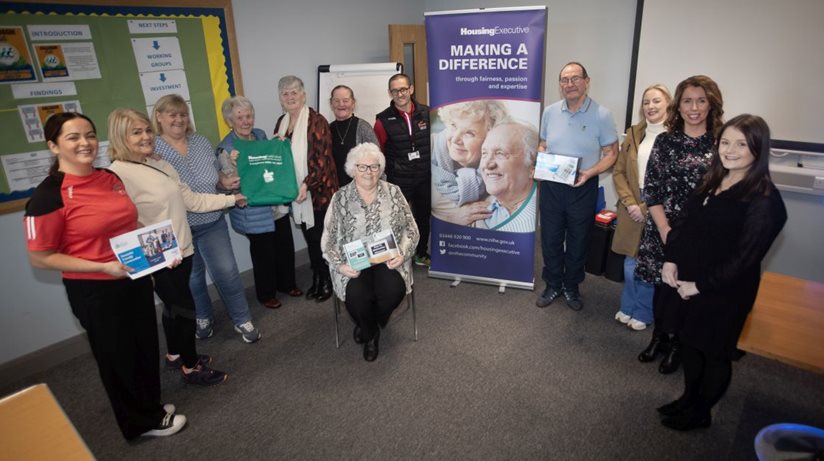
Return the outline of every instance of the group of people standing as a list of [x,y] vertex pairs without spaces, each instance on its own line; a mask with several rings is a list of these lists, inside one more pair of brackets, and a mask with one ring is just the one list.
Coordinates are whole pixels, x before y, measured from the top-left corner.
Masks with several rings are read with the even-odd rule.
[[619,152],[610,113],[587,96],[590,78],[582,64],[574,62],[565,65],[558,78],[563,99],[545,109],[541,126],[542,147],[551,152],[582,157],[582,168],[573,187],[544,181],[541,186],[541,233],[546,287],[535,303],[543,308],[562,295],[574,311],[584,307],[577,286],[584,278],[584,262],[593,218],[598,175],[614,165],[613,177],[618,197],[618,222],[612,250],[625,256],[624,269],[625,281],[616,320],[639,332],[655,324],[650,344],[637,358],[647,363],[664,354],[658,370],[665,375],[676,371],[683,361],[685,388],[680,398],[658,408],[664,426],[677,430],[688,430],[711,425],[711,408],[720,400],[730,383],[737,342],[756,297],[761,273],[761,262],[788,217],[782,200],[769,175],[770,130],[762,118],[744,113],[724,123],[723,99],[716,83],[708,76],[696,75],[679,82],[673,97],[662,84],[649,86],[642,95],[640,123],[629,128]]
[[[180,95],[166,95],[157,101],[150,116],[133,109],[114,109],[108,118],[110,168],[94,168],[99,146],[95,122],[80,113],[59,113],[46,120],[46,143],[56,161],[27,204],[24,219],[30,260],[34,267],[61,271],[72,311],[86,331],[103,383],[123,435],[128,439],[140,436],[166,436],[178,432],[187,422],[172,404],[160,403],[159,351],[153,292],[163,301],[162,326],[166,341],[165,368],[179,370],[185,383],[209,386],[226,381],[228,373],[210,367],[213,357],[197,353],[196,340],[213,336],[215,318],[205,279],[208,270],[237,333],[246,344],[258,341],[262,335],[253,323],[230,240],[224,212],[228,208],[232,227],[249,239],[257,299],[265,308],[280,308],[277,292],[299,297],[305,293],[296,284],[291,219],[299,225],[307,244],[314,279],[305,296],[323,302],[337,292],[356,320],[355,338],[364,345],[365,360],[377,359],[379,329],[412,285],[411,258],[428,261],[425,245],[420,251],[418,227],[400,187],[381,180],[387,162],[377,142],[388,152],[403,153],[414,149],[418,157],[392,163],[389,179],[403,184],[418,213],[429,212],[423,184],[430,182],[416,166],[428,163],[428,107],[412,102],[413,86],[404,74],[390,80],[390,96],[403,104],[388,108],[376,133],[367,122],[354,116],[355,97],[351,89],[343,86],[334,89],[329,100],[336,118],[331,127],[323,116],[307,106],[303,82],[293,75],[280,79],[277,90],[284,114],[277,120],[273,135],[290,143],[299,190],[293,202],[277,206],[247,206],[236,168],[235,140],[266,140],[266,133],[254,127],[254,108],[249,100],[239,95],[223,102],[222,113],[231,130],[216,150],[205,137],[194,132],[187,103]],[[127,275],[134,270],[119,262],[108,243],[111,238],[170,219],[182,256],[149,276],[133,279]],[[345,234],[357,238],[385,228],[393,229],[401,254],[383,264],[360,271],[347,270],[339,249]],[[366,214],[353,221],[335,222],[327,210],[337,196],[340,206],[357,196]],[[398,134],[397,115],[413,113],[416,130]],[[336,195],[340,185],[354,177],[356,181]],[[324,231],[324,221],[331,223],[332,235]],[[357,144],[362,153],[348,155]],[[393,80],[404,88],[392,88]]]
[[[255,127],[254,106],[240,95],[223,103],[223,118],[232,129],[215,150],[206,138],[194,132],[186,101],[174,94],[158,100],[150,117],[133,109],[115,109],[108,117],[110,168],[103,171],[92,166],[99,149],[94,123],[84,115],[69,112],[52,116],[45,125],[47,144],[57,161],[26,207],[25,221],[30,259],[35,267],[61,271],[72,311],[85,329],[116,418],[125,437],[172,435],[187,423],[171,404],[160,403],[158,345],[153,290],[164,303],[162,322],[167,348],[165,367],[180,370],[184,382],[210,386],[227,380],[228,374],[210,367],[213,357],[197,353],[195,340],[213,336],[215,319],[204,276],[208,270],[237,333],[248,344],[258,340],[231,245],[223,210],[228,209],[232,228],[249,239],[256,298],[266,308],[279,309],[278,293],[303,297],[295,279],[292,220],[306,239],[313,278],[304,296],[323,302],[334,295],[343,300],[355,324],[353,335],[368,362],[378,357],[380,331],[404,296],[412,291],[412,263],[427,265],[433,164],[441,166],[438,193],[462,206],[487,192],[505,204],[507,196],[484,182],[472,168],[499,168],[485,164],[477,134],[501,128],[504,138],[519,126],[492,121],[495,107],[450,129],[450,155],[431,162],[429,108],[413,100],[414,86],[407,75],[397,74],[388,81],[389,107],[377,115],[374,128],[354,115],[356,99],[351,87],[337,86],[331,92],[332,123],[307,105],[303,81],[291,75],[279,79],[278,93],[283,112],[272,135],[290,143],[299,190],[293,202],[274,206],[247,206],[236,171],[235,140],[266,140],[266,132]],[[638,331],[655,324],[651,343],[638,357],[645,363],[664,353],[660,372],[671,373],[684,363],[685,389],[681,397],[659,408],[665,426],[682,431],[710,425],[710,410],[729,386],[735,345],[758,289],[761,260],[787,219],[783,203],[768,174],[769,128],[760,117],[744,114],[724,123],[721,93],[710,77],[694,75],[679,84],[672,99],[663,85],[652,85],[642,94],[641,123],[629,128],[620,149],[611,113],[588,96],[590,78],[582,64],[571,61],[559,73],[561,100],[546,107],[533,143],[542,151],[581,157],[580,169],[572,186],[545,181],[539,185],[544,289],[535,303],[543,309],[561,296],[573,311],[584,308],[580,289],[595,211],[599,174],[615,165],[614,178],[619,199],[619,222],[612,250],[625,255],[625,287],[615,319]],[[148,277],[128,279],[131,269],[117,261],[109,245],[109,238],[170,219],[183,257]],[[358,270],[350,266],[343,244],[391,229],[399,253],[386,261]],[[473,221],[493,218],[488,210],[468,209]],[[536,152],[524,150],[528,168]]]

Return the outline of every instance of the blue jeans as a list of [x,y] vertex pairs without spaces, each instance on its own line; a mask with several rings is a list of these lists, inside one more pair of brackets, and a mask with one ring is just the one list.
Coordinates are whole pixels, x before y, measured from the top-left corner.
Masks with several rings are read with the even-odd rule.
[[216,287],[230,317],[236,326],[252,320],[250,312],[232,248],[225,217],[222,217],[213,223],[191,227],[195,249],[192,266],[192,271],[189,283],[195,302],[197,319],[213,319],[213,305],[208,293],[205,275],[207,270]]
[[590,235],[594,224],[595,208],[598,192],[598,176],[589,179],[585,184],[575,188],[562,184],[549,181],[540,181],[540,215],[542,252],[544,267],[541,275],[548,287],[577,293],[579,284],[585,280],[585,263],[590,242]]
[[653,304],[652,304],[654,289],[654,285],[641,280],[634,276],[636,264],[636,258],[627,255],[624,260],[624,285],[621,297],[620,311],[629,316],[648,325],[653,323]]

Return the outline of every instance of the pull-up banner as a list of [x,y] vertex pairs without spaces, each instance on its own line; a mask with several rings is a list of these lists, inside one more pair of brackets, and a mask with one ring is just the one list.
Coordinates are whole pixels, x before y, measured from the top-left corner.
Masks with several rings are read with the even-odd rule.
[[538,129],[541,111],[546,23],[546,7],[504,8],[425,13],[426,24],[431,120],[432,197],[431,258],[430,276],[530,289],[534,286],[534,256],[537,202],[537,187],[533,176],[539,138]]

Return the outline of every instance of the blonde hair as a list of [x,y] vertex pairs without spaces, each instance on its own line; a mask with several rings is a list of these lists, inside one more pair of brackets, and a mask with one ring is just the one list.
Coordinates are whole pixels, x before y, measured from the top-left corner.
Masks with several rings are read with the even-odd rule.
[[666,109],[669,110],[669,105],[672,100],[672,96],[670,92],[666,86],[660,83],[656,83],[649,86],[642,92],[642,96],[641,105],[639,109],[639,113],[642,121],[646,121],[643,104],[643,100],[647,92],[651,90],[657,90],[661,92],[664,96],[666,100]]
[[144,113],[128,108],[117,108],[110,113],[107,120],[109,141],[108,149],[107,153],[111,161],[125,161],[130,159],[130,155],[131,150],[127,144],[127,137],[135,122],[143,121],[151,128],[151,123],[148,117]]
[[163,133],[162,127],[157,120],[157,116],[162,112],[176,112],[188,114],[189,116],[187,123],[186,134],[190,134],[194,132],[188,106],[182,96],[175,94],[162,96],[155,104],[152,112],[151,121],[152,127],[157,135],[162,135]]

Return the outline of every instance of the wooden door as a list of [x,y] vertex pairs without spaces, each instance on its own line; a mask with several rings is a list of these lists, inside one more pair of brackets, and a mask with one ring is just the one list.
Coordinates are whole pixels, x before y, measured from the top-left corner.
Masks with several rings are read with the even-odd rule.
[[403,63],[404,72],[412,78],[415,89],[415,100],[423,104],[428,104],[428,74],[425,29],[425,25],[409,25],[389,24],[389,39],[390,61]]

